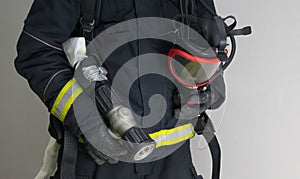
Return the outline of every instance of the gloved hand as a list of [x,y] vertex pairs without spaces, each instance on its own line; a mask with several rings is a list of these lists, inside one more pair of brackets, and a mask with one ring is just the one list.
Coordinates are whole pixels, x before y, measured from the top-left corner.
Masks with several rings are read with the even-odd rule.
[[198,117],[200,113],[204,112],[205,110],[209,108],[209,99],[210,97],[208,92],[204,91],[199,93],[200,92],[196,89],[187,89],[187,91],[181,94],[178,93],[178,91],[174,93],[174,100],[175,104],[179,107],[175,110],[174,115],[177,119],[184,120],[189,120],[194,119]]
[[106,162],[115,163],[119,161],[119,157],[126,154],[127,150],[123,144],[121,139],[117,139],[111,136],[108,130],[109,130],[104,121],[99,114],[96,106],[94,102],[86,92],[83,92],[76,100],[73,104],[72,110],[70,110],[66,120],[65,121],[65,126],[73,133],[77,134],[77,136],[82,138],[84,142],[86,151],[88,152],[92,159],[94,159],[97,164],[101,165]]
[[174,92],[173,99],[175,104],[179,108],[175,109],[174,115],[177,119],[188,120],[197,118],[201,113],[208,109],[216,109],[222,105],[224,103],[225,99],[225,86],[224,79],[222,75],[223,74],[220,74],[204,88],[198,89],[191,89],[184,87],[180,91],[180,95],[178,90]]
[[[110,164],[114,164],[118,162],[119,158],[118,157],[126,154],[127,150],[122,146],[122,142],[121,139],[116,139],[112,138],[105,127],[104,128],[96,129],[101,137],[100,139],[99,137],[99,145],[95,146],[90,143],[89,142],[88,140],[84,139],[85,143],[85,148],[88,153],[95,162],[99,165],[103,165],[106,161],[110,163]],[[93,133],[97,132],[92,130],[90,130],[92,131],[87,131]],[[91,135],[87,133],[86,135]]]
[[[105,76],[99,75],[99,71],[96,60],[92,57],[88,57],[86,54],[86,46],[84,38],[71,38],[63,44],[64,51],[72,67],[77,69],[74,74],[78,83],[84,91],[76,100],[73,105],[72,112],[68,118],[72,120],[77,119],[75,125],[68,125],[71,129],[75,129],[75,133],[79,133],[84,141],[86,150],[99,166],[107,161],[110,163],[115,163],[119,161],[118,157],[127,153],[127,151],[123,145],[121,139],[115,139],[109,134],[108,129],[104,121],[105,120],[103,116],[99,115],[98,110],[93,100],[95,91],[95,81],[104,80],[101,78],[106,78]],[[91,70],[84,71],[88,68],[94,68]],[[74,112],[74,111],[76,112],[76,117]],[[91,71],[94,73],[89,73]]]

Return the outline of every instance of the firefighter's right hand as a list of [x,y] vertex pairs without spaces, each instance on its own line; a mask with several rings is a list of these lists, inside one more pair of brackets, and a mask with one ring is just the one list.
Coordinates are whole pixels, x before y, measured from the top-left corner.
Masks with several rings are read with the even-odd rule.
[[[71,81],[72,83],[65,84],[70,89],[66,91],[71,92],[69,99],[67,102],[67,107],[73,100],[72,106],[64,122],[65,127],[69,129],[75,136],[83,138],[87,151],[96,162],[100,165],[107,161],[110,163],[116,163],[121,155],[125,155],[127,151],[122,143],[121,139],[114,138],[109,134],[108,129],[104,121],[104,117],[100,115],[94,101],[95,87],[93,81],[106,79],[105,75],[102,75],[103,79],[99,77],[97,65],[97,59],[93,56],[87,56],[86,51],[85,38],[72,38],[63,44],[63,48],[66,55],[71,66],[76,69],[74,72],[74,77]],[[61,108],[60,111],[66,111],[66,108]],[[69,84],[74,84],[71,88]],[[64,94],[66,90],[61,93]]]
[[120,156],[125,155],[127,152],[125,145],[123,145],[122,139],[115,138],[109,133],[109,129],[104,121],[104,117],[100,115],[96,106],[94,102],[84,90],[74,102],[65,122],[64,120],[65,127],[69,129],[75,135],[82,138],[85,145],[86,150],[99,166],[105,162],[114,163],[118,162]]
[[[127,152],[123,144],[122,139],[116,139],[111,136],[108,132],[107,128],[103,126],[99,128],[95,128],[87,132],[85,135],[90,137],[91,143],[87,138],[84,138],[85,148],[88,153],[91,157],[98,165],[102,165],[106,162],[113,164],[117,163],[119,161],[119,157],[125,155]],[[93,136],[97,136],[97,140],[96,138],[91,138]]]

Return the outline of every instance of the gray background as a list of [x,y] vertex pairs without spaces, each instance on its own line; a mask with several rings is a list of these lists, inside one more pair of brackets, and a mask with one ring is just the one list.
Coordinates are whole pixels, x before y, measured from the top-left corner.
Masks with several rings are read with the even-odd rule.
[[[253,26],[254,32],[252,36],[238,39],[238,51],[235,61],[226,73],[227,85],[227,106],[221,109],[224,114],[222,123],[216,121],[219,126],[218,134],[223,151],[222,179],[229,179],[295,179],[300,177],[300,145],[299,141],[300,131],[299,110],[300,94],[300,75],[298,71],[300,63],[299,57],[300,15],[297,13],[300,3],[294,0],[278,1],[245,0],[241,1],[235,0],[229,0],[225,1],[217,0],[216,4],[218,11],[221,15],[233,14],[237,16],[241,26],[249,24]],[[43,151],[48,141],[47,127],[48,117],[46,109],[39,100],[30,90],[26,82],[16,74],[13,65],[13,61],[16,55],[15,45],[23,24],[22,23],[30,7],[32,0],[5,0],[0,2],[0,32],[1,44],[0,53],[2,57],[0,68],[1,91],[0,96],[0,112],[1,116],[0,133],[1,148],[0,153],[0,179],[33,178],[42,163]],[[193,141],[193,154],[198,171],[208,177],[210,168],[210,160],[207,148],[199,150],[198,138]]]

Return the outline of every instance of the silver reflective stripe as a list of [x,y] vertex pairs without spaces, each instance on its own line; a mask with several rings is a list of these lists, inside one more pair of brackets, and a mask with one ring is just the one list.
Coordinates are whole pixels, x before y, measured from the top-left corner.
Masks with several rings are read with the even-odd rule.
[[47,46],[60,51],[63,51],[63,49],[56,47],[50,44],[49,43],[42,40],[35,36],[24,30],[23,29],[24,34],[25,34],[34,39],[42,43]]
[[82,92],[83,91],[79,84],[77,83],[75,78],[73,78],[63,87],[56,99],[51,111],[52,114],[54,115],[63,122],[64,122],[65,117],[71,106],[75,100]]
[[176,139],[180,136],[184,136],[190,134],[193,130],[189,128],[181,131],[178,131],[178,132],[165,135],[163,135],[152,139],[155,140],[157,142],[158,142],[166,140],[172,140]]
[[148,135],[156,142],[157,145],[156,146],[157,148],[163,146],[173,145],[184,141],[193,137],[194,137],[195,134],[193,125],[190,123],[188,123],[188,124],[176,127],[172,129],[164,130],[162,130]]

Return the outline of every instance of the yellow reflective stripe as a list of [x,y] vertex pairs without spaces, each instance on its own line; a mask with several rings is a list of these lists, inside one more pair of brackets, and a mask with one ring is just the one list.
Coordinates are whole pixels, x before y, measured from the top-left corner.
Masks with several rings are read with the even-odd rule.
[[173,145],[194,137],[195,133],[193,129],[193,125],[189,123],[190,124],[188,124],[171,129],[165,129],[148,135],[152,138],[152,139],[156,141],[156,148],[158,148],[164,146]]
[[82,144],[84,144],[84,141],[82,137],[79,137],[78,142]]
[[183,136],[176,138],[172,140],[167,140],[161,141],[156,144],[156,148],[158,148],[164,146],[173,145],[181,142],[191,138],[194,137],[195,133],[193,130],[190,134],[187,134]]
[[65,117],[71,106],[78,96],[82,93],[83,90],[80,86],[71,96],[68,100],[62,111],[61,116],[60,114],[60,119],[63,123],[65,118]]
[[51,112],[53,115],[56,114],[56,111],[59,104],[65,94],[68,90],[74,83],[76,81],[74,77],[73,79],[72,79],[68,82],[66,84],[62,89],[59,94],[55,101],[53,106],[51,110]]
[[182,126],[179,126],[175,128],[171,129],[165,129],[148,135],[152,138],[157,138],[162,136],[167,135],[181,131],[187,129],[191,127],[191,124],[190,123]]

